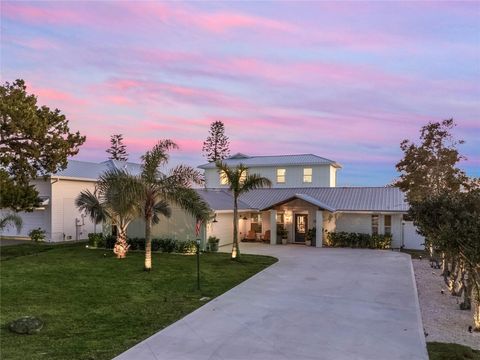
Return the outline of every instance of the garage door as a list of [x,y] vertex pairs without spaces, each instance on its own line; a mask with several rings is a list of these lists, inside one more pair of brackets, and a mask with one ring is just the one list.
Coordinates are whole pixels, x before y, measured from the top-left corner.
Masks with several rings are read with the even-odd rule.
[[406,249],[424,250],[424,241],[425,241],[424,237],[417,233],[416,228],[412,221],[403,221],[403,244]]

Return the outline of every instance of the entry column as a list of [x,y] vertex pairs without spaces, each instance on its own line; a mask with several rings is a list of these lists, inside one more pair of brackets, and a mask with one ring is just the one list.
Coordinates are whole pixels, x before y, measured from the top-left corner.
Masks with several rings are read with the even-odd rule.
[[316,213],[316,247],[322,247],[323,235],[323,213],[321,210],[317,210]]
[[275,245],[277,244],[277,238],[276,219],[277,211],[275,210],[269,210],[270,216],[270,244]]

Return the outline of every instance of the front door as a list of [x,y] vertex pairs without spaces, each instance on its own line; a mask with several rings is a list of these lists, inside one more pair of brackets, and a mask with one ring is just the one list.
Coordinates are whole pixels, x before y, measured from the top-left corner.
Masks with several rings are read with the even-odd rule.
[[294,241],[297,242],[305,242],[305,237],[307,229],[308,219],[308,215],[304,214],[295,214],[295,234]]

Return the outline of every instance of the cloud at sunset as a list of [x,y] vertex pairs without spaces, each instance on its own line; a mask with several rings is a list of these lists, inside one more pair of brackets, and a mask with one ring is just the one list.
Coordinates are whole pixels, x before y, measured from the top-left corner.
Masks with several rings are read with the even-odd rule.
[[341,2],[272,3],[232,2],[25,2],[3,1],[2,6],[2,80],[10,82],[23,77],[30,92],[36,94],[40,104],[61,109],[70,121],[70,128],[88,136],[76,159],[104,161],[111,134],[122,132],[133,162],[160,138],[170,138],[178,142],[182,149],[172,154],[172,161],[198,165],[202,163],[201,148],[211,122],[221,119],[225,124],[233,152],[252,154],[312,153],[339,161],[344,166],[339,179],[342,185],[384,185],[396,176],[394,166],[401,156],[399,144],[404,138],[417,140],[420,127],[428,122],[453,117],[458,124],[454,134],[467,142],[459,149],[470,159],[462,165],[471,176],[480,176],[480,67],[480,27],[474,13],[480,11],[479,3],[388,3],[366,2],[361,4]]

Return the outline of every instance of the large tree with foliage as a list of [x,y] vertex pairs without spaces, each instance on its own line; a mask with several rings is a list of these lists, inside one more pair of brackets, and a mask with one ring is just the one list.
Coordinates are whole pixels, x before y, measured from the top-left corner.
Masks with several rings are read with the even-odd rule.
[[210,124],[209,134],[206,140],[204,141],[202,150],[205,156],[209,162],[215,162],[220,161],[224,159],[228,156],[230,152],[229,147],[229,138],[225,134],[225,127],[223,121],[216,121]]
[[142,156],[142,172],[139,180],[142,188],[141,197],[139,201],[141,205],[141,213],[142,217],[145,222],[145,258],[144,269],[149,272],[152,267],[151,244],[152,237],[151,234],[152,225],[160,221],[160,215],[169,217],[171,213],[171,205],[175,204],[189,213],[194,216],[197,220],[206,221],[209,217],[211,211],[209,207],[201,198],[196,191],[191,188],[191,184],[200,184],[203,179],[199,172],[190,167],[181,165],[176,167],[167,173],[161,172],[160,167],[164,166],[168,163],[169,157],[169,151],[178,147],[172,140],[161,140],[149,151]]
[[238,238],[238,199],[240,195],[247,192],[258,188],[269,187],[271,186],[271,182],[268,178],[255,174],[248,174],[248,169],[245,165],[241,164],[235,167],[230,167],[226,164],[218,161],[216,165],[221,177],[225,178],[228,184],[233,197],[233,242],[231,258],[235,259],[240,257],[240,252]]
[[111,139],[110,140],[111,144],[110,148],[105,151],[110,154],[109,159],[123,161],[127,161],[128,159],[128,155],[126,151],[126,145],[123,144],[123,135],[121,134],[113,134],[115,135],[111,135]]
[[76,205],[80,211],[85,211],[95,223],[108,219],[117,229],[117,238],[114,251],[118,258],[125,258],[129,248],[127,241],[127,226],[134,220],[140,216],[141,210],[138,200],[142,195],[142,189],[137,179],[133,177],[126,170],[109,170],[100,176],[93,193],[88,190],[82,191],[75,201]]
[[52,110],[46,106],[39,106],[35,95],[27,93],[25,84],[23,80],[17,80],[12,83],[6,82],[0,89],[0,168],[0,199],[2,208],[10,208],[16,211],[21,210],[29,210],[38,204],[38,193],[29,182],[39,176],[55,173],[67,167],[67,158],[77,154],[85,139],[79,132],[71,133],[68,124],[68,120],[58,109]]
[[464,158],[457,150],[457,145],[462,144],[463,140],[454,140],[451,130],[456,126],[452,118],[441,122],[430,122],[421,128],[420,135],[420,144],[416,144],[408,140],[402,140],[400,147],[404,154],[404,158],[396,164],[397,171],[400,171],[400,176],[395,185],[399,187],[406,195],[409,202],[413,202],[421,200],[432,195],[437,195],[445,191],[458,191],[463,187],[469,185],[469,180],[465,173],[457,167],[457,163]]

